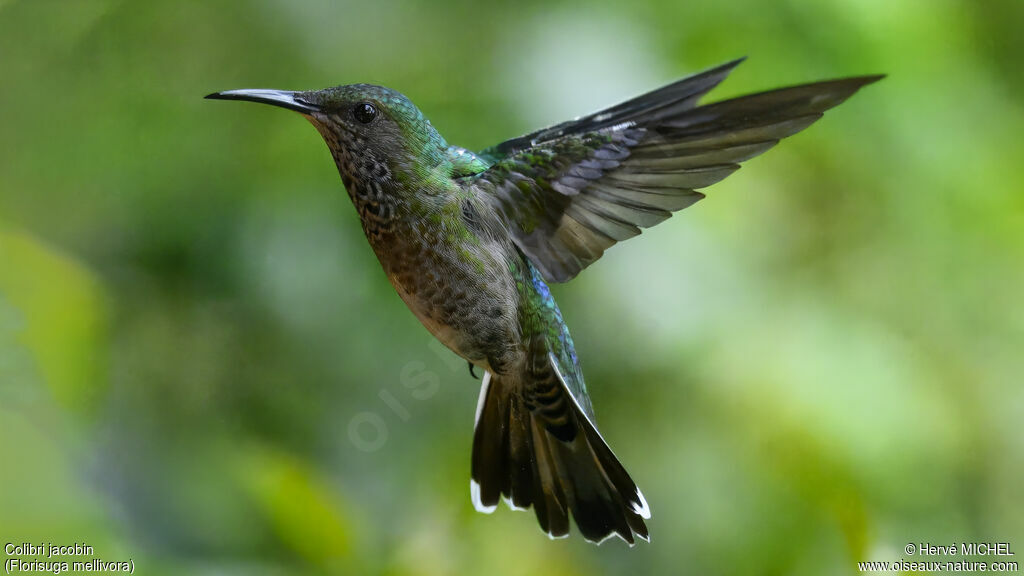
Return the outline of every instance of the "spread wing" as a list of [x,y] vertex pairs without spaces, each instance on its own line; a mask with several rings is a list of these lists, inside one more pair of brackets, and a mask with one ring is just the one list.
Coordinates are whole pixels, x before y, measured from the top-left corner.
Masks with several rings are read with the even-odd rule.
[[636,235],[705,196],[696,190],[715,184],[739,168],[739,163],[766,151],[781,139],[802,130],[864,86],[883,76],[867,76],[808,84],[765,92],[698,107],[697,100],[720,82],[739,63],[740,59],[682,80],[600,112],[504,142],[478,153],[492,164],[484,171],[470,177],[503,219],[515,241],[549,282],[563,282],[572,278],[616,243]]

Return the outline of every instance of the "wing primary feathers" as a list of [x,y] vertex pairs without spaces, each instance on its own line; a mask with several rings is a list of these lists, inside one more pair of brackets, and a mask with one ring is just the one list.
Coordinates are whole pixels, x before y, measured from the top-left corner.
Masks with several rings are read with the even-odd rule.
[[821,118],[824,112],[846,100],[863,86],[878,81],[882,76],[863,76],[792,86],[698,106],[698,100],[724,79],[742,60],[736,60],[671,84],[602,111],[501,143],[480,153],[495,163],[488,169],[472,177],[470,185],[477,186],[496,209],[518,245],[549,282],[565,282],[601,256],[608,247],[666,219],[671,212],[688,207],[704,196],[696,190],[711,186],[736,171],[741,163],[762,153]]
[[630,124],[654,119],[658,116],[669,116],[682,110],[694,107],[698,99],[723,81],[734,68],[744,61],[742,57],[667,85],[609,108],[512,139],[480,152],[481,156],[493,159],[504,158],[518,151],[533,147],[565,136],[597,131],[611,127],[625,128]]

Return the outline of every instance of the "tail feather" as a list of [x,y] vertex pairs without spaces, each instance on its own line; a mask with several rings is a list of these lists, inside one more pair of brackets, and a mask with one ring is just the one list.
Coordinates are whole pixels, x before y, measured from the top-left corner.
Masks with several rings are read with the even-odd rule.
[[[524,391],[530,383],[521,381],[514,376],[486,376],[482,388],[473,448],[472,479],[474,505],[479,511],[492,512],[503,495],[512,507],[523,509],[532,506],[542,529],[552,538],[566,537],[569,532],[569,515],[573,517],[580,532],[587,540],[599,543],[612,536],[617,536],[632,545],[637,537],[649,539],[645,521],[651,514],[639,490],[566,386],[560,374],[554,369],[557,397],[544,387],[548,411],[529,402]],[[550,408],[565,402],[565,411],[552,423]]]
[[[546,432],[535,426],[531,426],[531,436],[534,449],[533,460],[534,473],[532,486],[535,514],[542,529],[552,538],[567,537],[569,532],[569,515],[568,496],[563,489],[560,482],[560,472],[547,440]],[[527,489],[526,485],[521,487],[523,489]]]
[[[494,449],[477,451],[475,440],[473,454],[473,471],[471,483],[471,495],[474,506],[478,511],[489,514],[495,510],[499,495],[508,485],[500,479],[508,479],[507,469],[508,459],[501,457],[509,444],[510,427],[506,426],[487,426],[486,430],[486,443]],[[509,405],[488,402],[492,376],[490,372],[486,372],[481,385],[481,394],[477,408],[475,425],[477,432],[474,438],[480,438],[481,420],[486,414],[485,421],[492,422],[508,421]],[[493,471],[496,482],[479,482],[476,470],[478,468]]]
[[526,424],[527,420],[523,413],[522,406],[517,404],[509,404],[509,415],[508,424],[510,432],[509,444],[503,447],[502,453],[508,453],[507,465],[505,469],[499,470],[499,474],[504,473],[506,469],[508,473],[502,480],[502,492],[506,494],[511,507],[525,510],[534,503],[534,492],[531,488],[539,484],[533,464],[534,442],[532,431]]

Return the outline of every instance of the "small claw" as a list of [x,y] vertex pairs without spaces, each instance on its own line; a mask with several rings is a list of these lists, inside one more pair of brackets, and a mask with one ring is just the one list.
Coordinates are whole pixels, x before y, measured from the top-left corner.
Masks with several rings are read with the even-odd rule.
[[473,363],[469,362],[466,363],[468,363],[469,371],[471,375],[474,379],[478,379],[478,378],[475,374],[474,369],[475,367]]

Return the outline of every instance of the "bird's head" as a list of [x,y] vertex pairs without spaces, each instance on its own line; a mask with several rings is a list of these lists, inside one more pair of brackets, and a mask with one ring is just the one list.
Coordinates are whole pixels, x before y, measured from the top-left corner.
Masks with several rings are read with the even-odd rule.
[[255,89],[232,90],[208,95],[210,99],[240,100],[264,103],[299,112],[313,123],[327,143],[350,192],[353,187],[367,186],[388,181],[400,184],[409,179],[431,177],[444,162],[447,143],[411,101],[399,92],[380,86],[365,84],[354,84],[313,91],[296,92],[279,90]]

